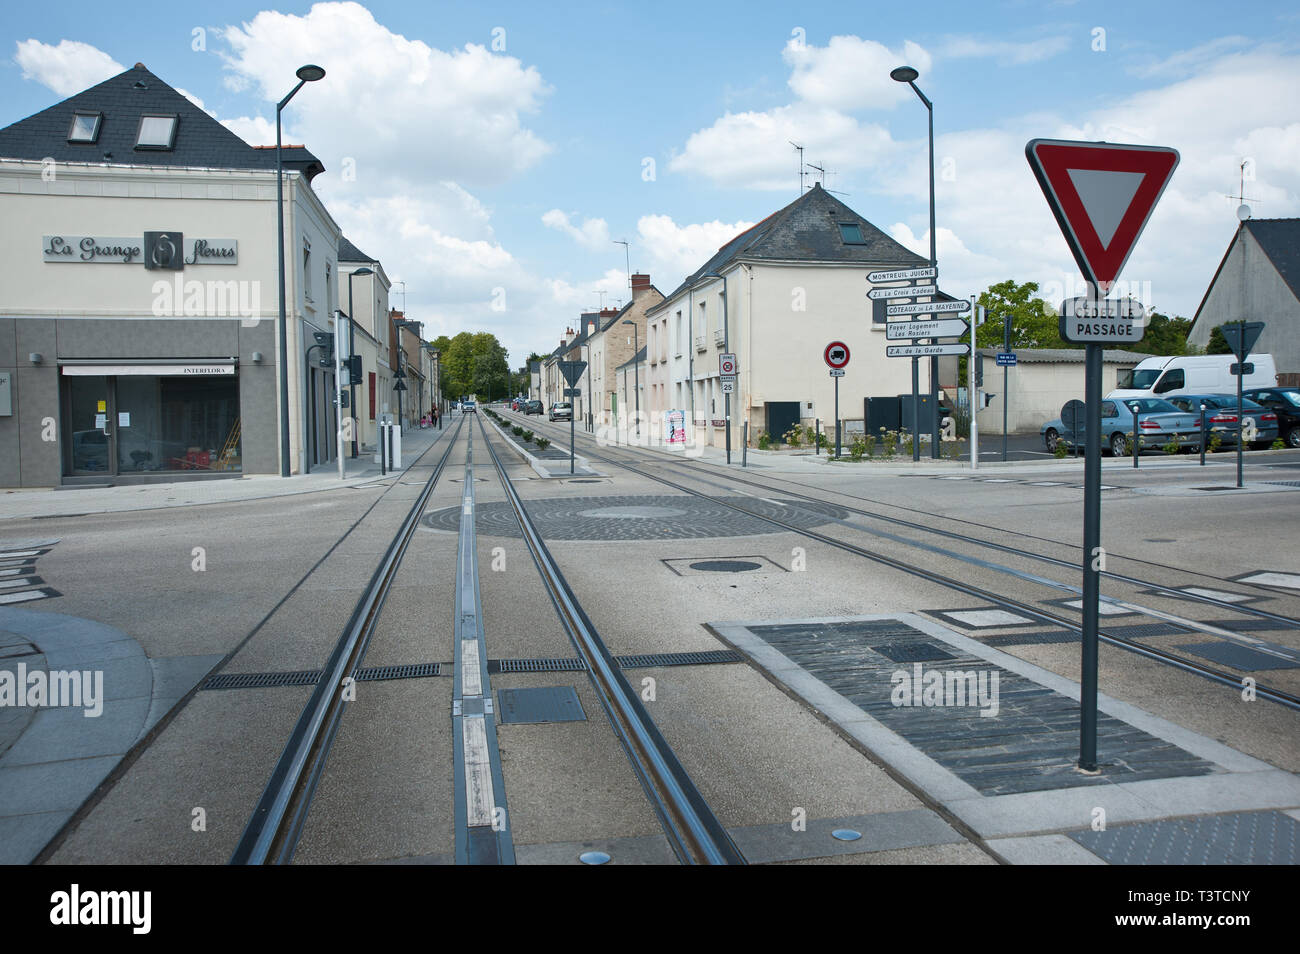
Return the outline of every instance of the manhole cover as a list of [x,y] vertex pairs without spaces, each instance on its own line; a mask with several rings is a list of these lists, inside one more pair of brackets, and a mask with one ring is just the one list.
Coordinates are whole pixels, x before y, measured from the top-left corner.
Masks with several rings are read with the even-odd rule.
[[750,561],[730,560],[713,560],[711,561],[701,561],[689,564],[691,569],[710,572],[722,572],[733,573],[761,569],[763,564]]
[[501,724],[529,724],[585,721],[586,717],[574,688],[569,686],[556,687],[505,689],[498,690],[500,720]]

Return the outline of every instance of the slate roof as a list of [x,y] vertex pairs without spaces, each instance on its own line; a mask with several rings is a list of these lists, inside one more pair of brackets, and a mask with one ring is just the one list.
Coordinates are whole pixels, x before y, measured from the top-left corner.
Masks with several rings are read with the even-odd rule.
[[1300,218],[1248,220],[1245,225],[1264,251],[1289,289],[1300,299]]
[[[250,170],[274,170],[277,150],[251,146],[139,63],[133,68],[0,130],[0,157],[38,161],[49,156],[57,161]],[[178,118],[173,149],[166,150],[134,148],[142,114],[175,114]],[[324,170],[323,164],[303,146],[284,147],[283,167],[303,173],[309,180]],[[95,143],[68,142],[68,136],[75,111],[103,113]]]
[[360,263],[371,264],[377,261],[364,253],[346,238],[341,236],[338,245],[338,262]]
[[[734,260],[852,263],[884,267],[917,267],[929,265],[929,259],[908,250],[821,187],[818,182],[814,186],[793,202],[739,235],[723,246],[702,266],[683,281],[665,300],[669,300],[710,272],[717,272]],[[842,240],[839,224],[858,224],[864,244],[847,244]]]

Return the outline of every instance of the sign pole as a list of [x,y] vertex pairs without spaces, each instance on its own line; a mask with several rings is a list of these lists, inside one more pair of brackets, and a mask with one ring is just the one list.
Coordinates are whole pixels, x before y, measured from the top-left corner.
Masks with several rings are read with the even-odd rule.
[[[344,440],[342,396],[343,392],[341,378],[341,354],[343,338],[341,334],[341,313],[336,311],[335,318],[335,370],[336,392],[336,423],[338,427],[337,441],[339,464],[339,479],[345,479]],[[353,413],[349,407],[349,414]]]
[[570,417],[571,429],[571,467],[570,471],[571,475],[575,473],[574,467],[575,455],[574,445],[575,443],[575,416],[572,412],[572,403],[571,406],[571,413]]
[[912,357],[912,399],[913,419],[912,423],[913,451],[913,461],[918,462],[920,458],[919,433],[919,357]]
[[1236,350],[1238,359],[1237,390],[1237,471],[1236,484],[1237,488],[1243,488],[1243,463],[1244,449],[1243,390],[1244,366],[1247,350],[1245,346],[1245,320],[1240,318],[1238,324],[1241,330]]
[[972,295],[972,318],[970,326],[970,350],[968,360],[968,390],[969,430],[971,453],[971,468],[976,471],[979,462],[978,458],[979,450],[977,415],[976,363],[978,356],[976,349],[976,330],[980,321],[979,316],[980,306],[974,304],[975,300]]
[[841,441],[841,433],[839,409],[839,382],[840,378],[838,376],[834,378],[835,386],[835,420],[836,442],[836,458],[840,457],[842,452]]
[[[1007,462],[1008,456],[1008,417],[1009,397],[1008,384],[1009,366],[1004,362],[1003,367],[1004,376],[1003,395],[1003,449],[1002,456],[1003,462]],[[1011,349],[1011,315],[1009,311],[1004,316],[1004,353],[1009,353]]]
[[1089,342],[1086,346],[1085,398],[1086,408],[1083,576],[1083,624],[1080,695],[1081,716],[1080,767],[1087,772],[1097,772],[1098,626],[1099,618],[1099,590],[1101,491],[1101,412],[1102,344]]

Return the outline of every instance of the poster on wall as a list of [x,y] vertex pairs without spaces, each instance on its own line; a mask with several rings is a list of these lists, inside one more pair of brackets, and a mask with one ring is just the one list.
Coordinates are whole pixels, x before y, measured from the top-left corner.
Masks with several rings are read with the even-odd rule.
[[686,431],[684,422],[685,416],[684,410],[670,410],[665,412],[665,425],[666,443],[670,445],[678,444],[685,445],[686,441]]

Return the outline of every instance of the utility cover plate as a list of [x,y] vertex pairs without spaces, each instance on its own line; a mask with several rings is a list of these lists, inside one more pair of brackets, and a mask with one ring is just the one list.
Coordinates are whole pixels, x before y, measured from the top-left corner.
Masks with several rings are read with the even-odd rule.
[[511,689],[498,689],[498,705],[499,721],[503,724],[532,724],[585,721],[586,717],[574,687],[570,686]]

